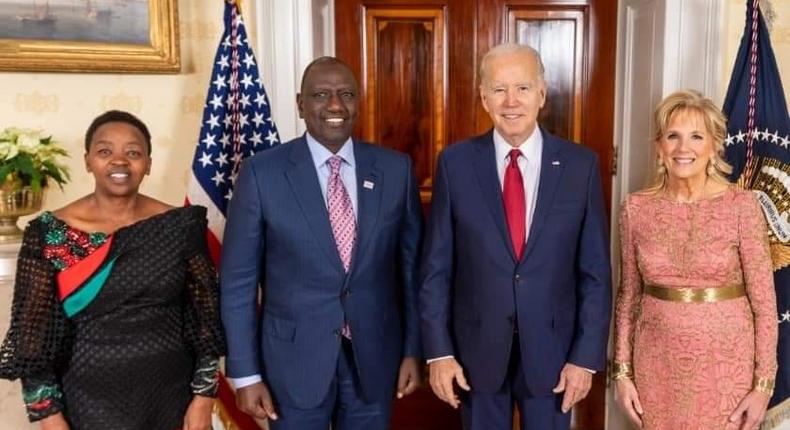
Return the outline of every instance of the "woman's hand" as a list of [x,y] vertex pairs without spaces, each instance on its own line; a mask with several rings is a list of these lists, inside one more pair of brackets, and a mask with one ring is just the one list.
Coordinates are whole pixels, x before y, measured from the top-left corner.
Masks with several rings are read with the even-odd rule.
[[189,405],[185,415],[182,430],[212,430],[211,417],[212,410],[214,399],[212,398],[199,395],[194,395],[192,400]]
[[730,422],[737,423],[739,430],[751,430],[758,429],[764,418],[767,407],[771,397],[769,394],[753,389],[743,399],[733,413],[729,418]]
[[39,421],[41,430],[69,430],[69,427],[62,413],[59,413],[49,416]]
[[625,377],[615,380],[616,391],[615,397],[617,402],[626,413],[629,419],[641,429],[643,425],[641,417],[643,411],[636,388],[633,382],[630,378]]

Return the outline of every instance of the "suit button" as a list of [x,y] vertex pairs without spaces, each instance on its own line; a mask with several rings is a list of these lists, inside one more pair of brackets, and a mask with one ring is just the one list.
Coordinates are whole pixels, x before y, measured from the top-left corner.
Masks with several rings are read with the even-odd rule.
[[341,330],[339,329],[335,329],[333,332],[333,333],[336,337],[340,337],[341,335]]
[[351,293],[350,289],[346,288],[347,289],[342,290],[341,294],[341,298],[347,298]]
[[516,282],[519,282],[521,280],[521,276],[518,274],[516,274],[514,278]]

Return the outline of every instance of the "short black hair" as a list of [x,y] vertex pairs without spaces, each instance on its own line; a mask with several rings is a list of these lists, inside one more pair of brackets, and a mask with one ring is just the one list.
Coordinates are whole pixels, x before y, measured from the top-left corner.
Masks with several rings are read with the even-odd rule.
[[304,89],[306,78],[309,73],[314,67],[322,65],[337,65],[341,66],[347,70],[351,75],[354,79],[355,84],[358,86],[356,79],[353,72],[349,66],[345,62],[335,57],[327,56],[323,56],[313,60],[312,62],[307,65],[302,75],[301,83],[300,88],[300,93],[305,91]]
[[111,110],[105,112],[94,119],[88,128],[85,135],[85,152],[89,152],[90,145],[94,135],[98,128],[105,124],[112,122],[119,122],[128,124],[138,129],[144,135],[147,151],[150,156],[152,150],[150,133],[146,125],[139,118],[128,112],[116,110]]

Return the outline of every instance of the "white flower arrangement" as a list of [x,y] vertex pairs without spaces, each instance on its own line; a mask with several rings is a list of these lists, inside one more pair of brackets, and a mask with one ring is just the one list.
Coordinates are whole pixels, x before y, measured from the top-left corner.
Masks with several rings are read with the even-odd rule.
[[68,168],[61,160],[70,154],[49,136],[44,135],[41,130],[25,129],[10,127],[0,131],[0,189],[8,191],[20,189],[25,186],[30,186],[35,192],[48,185],[50,180],[56,182],[61,188],[70,178]]

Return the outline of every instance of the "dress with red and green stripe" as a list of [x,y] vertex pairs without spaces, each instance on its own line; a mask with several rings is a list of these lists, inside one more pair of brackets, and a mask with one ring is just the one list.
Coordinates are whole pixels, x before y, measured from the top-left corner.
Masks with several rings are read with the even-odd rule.
[[192,207],[174,209],[120,229],[111,235],[84,232],[74,228],[47,212],[32,221],[26,229],[18,264],[10,329],[0,351],[0,377],[9,379],[22,378],[24,399],[32,422],[62,411],[73,430],[88,429],[173,429],[180,426],[188,403],[193,395],[215,396],[219,357],[225,350],[219,319],[217,278],[205,245],[206,224],[204,207]]

